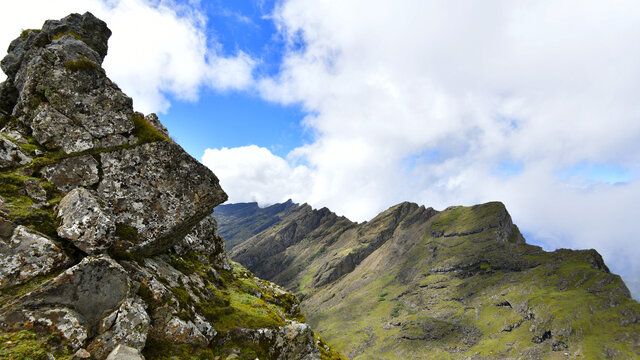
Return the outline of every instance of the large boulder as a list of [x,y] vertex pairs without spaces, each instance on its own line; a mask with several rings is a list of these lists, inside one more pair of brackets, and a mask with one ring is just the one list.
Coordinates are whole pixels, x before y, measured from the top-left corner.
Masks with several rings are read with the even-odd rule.
[[178,145],[170,141],[161,141],[142,145],[134,148],[102,153],[100,157],[102,166],[102,180],[98,187],[98,194],[113,211],[115,222],[128,224],[137,230],[138,236],[131,245],[131,250],[146,255],[152,255],[168,249],[174,245],[186,235],[203,219],[211,214],[215,206],[225,201],[228,197],[221,188],[217,177],[206,167],[191,157]]
[[57,233],[60,237],[71,240],[74,245],[87,254],[94,254],[106,251],[113,244],[114,240],[115,224],[105,213],[98,202],[88,189],[80,188],[76,188],[66,195],[60,202],[58,206],[58,218],[61,219],[61,224],[58,228]]
[[[18,226],[13,229],[10,239],[5,239],[0,237],[0,289],[9,286],[22,284],[37,276],[44,275],[65,267],[70,263],[69,257],[51,240],[45,236],[29,229],[23,226]],[[2,220],[3,228],[10,226],[9,222]]]
[[67,307],[79,313],[90,329],[90,333],[94,334],[98,331],[101,320],[108,314],[121,305],[129,291],[129,279],[124,268],[108,256],[87,256],[78,264],[70,268],[55,278],[45,283],[40,287],[21,298],[22,306],[29,308],[40,308],[53,305]]

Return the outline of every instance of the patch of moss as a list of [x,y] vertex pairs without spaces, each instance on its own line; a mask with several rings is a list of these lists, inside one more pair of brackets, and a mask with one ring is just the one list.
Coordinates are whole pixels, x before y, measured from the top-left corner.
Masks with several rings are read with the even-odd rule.
[[56,34],[51,37],[51,41],[56,40],[66,35],[70,35],[76,39],[79,40],[83,41],[82,37],[73,31],[65,31]]
[[22,331],[5,333],[0,334],[0,359],[13,360],[49,360],[49,354],[55,354],[57,359],[67,359],[73,354],[68,347],[51,337],[44,337],[31,331],[23,330]]
[[137,229],[127,224],[123,223],[117,223],[116,225],[115,234],[119,239],[123,241],[128,242],[135,244],[138,242],[139,236]]
[[56,229],[58,225],[58,220],[54,217],[53,208],[59,201],[59,192],[55,191],[48,192],[47,195],[53,197],[47,204],[36,204],[33,199],[27,196],[24,186],[24,182],[29,179],[37,181],[45,186],[50,187],[47,182],[36,178],[24,176],[16,172],[10,173],[0,173],[0,195],[5,200],[1,207],[10,220],[20,225],[24,225],[29,227],[53,238],[57,238]]
[[40,33],[42,31],[39,29],[25,29],[21,31],[20,37],[22,40],[26,39],[30,32]]
[[133,113],[132,118],[135,127],[134,131],[134,135],[138,138],[138,144],[142,144],[160,141],[171,140],[161,132],[139,113]]
[[70,60],[65,62],[65,66],[68,70],[73,71],[82,71],[99,70],[100,66],[94,62],[90,60],[85,58],[74,60]]

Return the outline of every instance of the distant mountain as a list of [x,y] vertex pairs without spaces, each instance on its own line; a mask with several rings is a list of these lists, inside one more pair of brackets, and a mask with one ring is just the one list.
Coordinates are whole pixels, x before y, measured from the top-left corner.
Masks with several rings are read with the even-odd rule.
[[289,214],[292,209],[296,208],[299,204],[294,204],[291,199],[286,202],[263,208],[260,208],[256,202],[248,203],[240,203],[216,206],[214,216],[218,223],[218,232],[225,240],[226,248],[230,250],[235,246],[254,235],[257,234],[273,225]]
[[[390,208],[370,221],[358,224],[324,209],[316,210],[305,204],[296,207],[269,228],[245,240],[230,251],[230,256],[261,277],[276,282],[299,296],[308,321],[327,341],[352,359],[561,359],[640,359],[640,304],[631,299],[629,291],[619,276],[611,274],[596,250],[560,250],[545,252],[539,247],[527,244],[502,203],[495,202],[469,207],[451,207],[441,212],[406,202]],[[227,213],[246,224],[252,220]]]

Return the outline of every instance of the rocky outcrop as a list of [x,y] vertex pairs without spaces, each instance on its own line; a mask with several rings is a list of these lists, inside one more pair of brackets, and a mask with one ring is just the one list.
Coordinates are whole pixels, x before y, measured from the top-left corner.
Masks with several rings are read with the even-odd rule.
[[[119,223],[128,223],[138,231],[138,239],[131,244],[131,249],[148,255],[157,254],[170,248],[180,240],[197,224],[204,218],[213,212],[213,208],[227,198],[221,188],[211,184],[218,184],[218,180],[212,172],[187,154],[177,145],[169,141],[161,141],[143,145],[130,149],[125,149],[101,154],[102,180],[98,187],[98,194],[114,211],[114,220]],[[143,169],[143,171],[131,171],[135,169]]]
[[[131,101],[106,75],[100,65],[106,54],[110,32],[103,21],[88,13],[47,21],[41,30],[26,30],[12,43],[1,65],[8,79],[0,85],[0,295],[0,357],[12,360],[27,358],[117,359],[240,358],[319,359],[321,353],[328,359],[340,359],[304,323],[297,298],[277,286],[259,279],[227,257],[211,211],[227,198],[215,175],[173,142],[155,114],[144,115],[133,110]],[[252,338],[239,339],[230,335],[237,333],[255,334]]]

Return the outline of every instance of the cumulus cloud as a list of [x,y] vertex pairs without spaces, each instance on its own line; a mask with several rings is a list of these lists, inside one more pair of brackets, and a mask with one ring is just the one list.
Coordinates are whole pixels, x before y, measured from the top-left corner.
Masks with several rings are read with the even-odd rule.
[[[493,200],[503,200],[522,229],[548,247],[597,248],[614,271],[621,272],[630,284],[638,284],[640,270],[634,261],[640,257],[634,218],[640,211],[640,183],[637,176],[640,165],[640,103],[636,99],[640,89],[640,50],[634,44],[640,43],[640,7],[634,0],[605,3],[598,1],[507,1],[463,2],[407,0],[399,2],[361,0],[335,2],[285,0],[272,16],[289,46],[277,77],[261,79],[258,85],[264,98],[285,104],[299,103],[313,115],[303,122],[318,135],[314,142],[291,152],[308,166],[311,175],[303,178],[289,177],[290,182],[281,185],[303,190],[303,198],[316,206],[326,206],[355,220],[367,220],[381,210],[404,199],[440,208],[456,204],[468,205]],[[624,184],[607,183],[607,175],[591,178],[583,171],[571,171],[585,163],[600,169],[620,169],[625,175]],[[242,171],[243,163],[234,177],[241,177]],[[633,288],[636,296],[640,296],[640,288]],[[228,191],[236,185],[227,182]],[[270,185],[264,192],[275,191]]]
[[256,62],[240,50],[233,56],[223,56],[219,54],[219,45],[206,37],[206,18],[196,7],[180,5],[172,1],[122,0],[64,0],[55,2],[43,0],[26,0],[3,5],[4,14],[10,14],[0,24],[0,57],[4,57],[4,51],[12,40],[19,35],[22,28],[40,28],[46,19],[63,17],[72,12],[90,11],[108,24],[113,33],[109,43],[109,52],[103,65],[110,77],[133,99],[136,109],[145,112],[165,112],[170,106],[166,94],[179,99],[197,100],[199,92],[204,86],[220,91],[248,88],[252,83],[252,72]]
[[271,153],[268,149],[254,145],[244,147],[215,149],[207,149],[201,159],[202,163],[215,171],[220,180],[222,186],[229,196],[229,203],[244,202],[256,202],[261,205],[266,205],[285,201],[291,199],[301,202],[305,202],[306,185],[313,182],[311,171],[303,165],[293,166],[285,160]]

